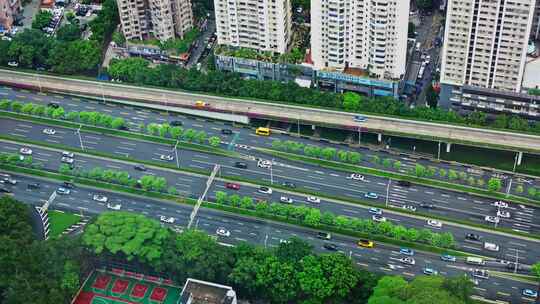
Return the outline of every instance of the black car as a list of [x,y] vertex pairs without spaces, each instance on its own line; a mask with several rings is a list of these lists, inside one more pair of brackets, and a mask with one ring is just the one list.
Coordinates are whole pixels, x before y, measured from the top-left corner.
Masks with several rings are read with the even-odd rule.
[[331,243],[327,243],[323,245],[324,248],[331,251],[337,251],[338,248],[336,244]]
[[469,240],[473,240],[477,241],[481,239],[481,236],[477,234],[471,233],[467,233],[469,234],[466,234],[465,238]]
[[235,167],[245,169],[247,169],[247,164],[243,162],[235,162]]
[[223,135],[231,135],[233,133],[232,130],[228,129],[222,129],[221,132]]
[[296,188],[296,185],[294,183],[290,182],[283,182],[282,185],[289,188]]
[[147,169],[144,165],[140,164],[141,165],[135,165],[134,168],[135,170],[142,171],[146,171]]
[[48,103],[47,106],[50,107],[54,108],[56,109],[60,107],[60,105],[56,103],[50,102],[52,103]]
[[420,207],[430,209],[432,209],[436,207],[432,204],[428,203],[420,203]]
[[326,232],[318,232],[317,234],[317,238],[322,239],[330,240],[331,238],[331,234]]
[[170,124],[172,126],[183,126],[183,122],[182,121],[174,120],[175,121],[171,121]]
[[27,189],[38,189],[40,188],[40,184],[38,183],[31,183],[27,185]]
[[125,125],[121,125],[119,128],[119,130],[129,131],[129,127],[128,127]]
[[72,189],[76,186],[72,183],[70,182],[64,182],[63,185],[63,187],[70,189]]
[[0,187],[0,193],[4,193],[8,194],[12,193],[12,191],[8,189],[2,187],[1,189]]
[[401,186],[405,187],[409,187],[411,186],[411,182],[407,181],[400,180],[399,182],[398,180],[398,185]]

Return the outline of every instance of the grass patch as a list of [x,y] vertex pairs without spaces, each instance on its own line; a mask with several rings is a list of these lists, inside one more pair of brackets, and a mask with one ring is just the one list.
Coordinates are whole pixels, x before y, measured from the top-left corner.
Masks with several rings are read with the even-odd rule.
[[49,210],[48,213],[50,225],[49,227],[50,229],[49,236],[53,238],[61,235],[64,230],[77,223],[81,220],[81,216],[78,215],[55,210]]

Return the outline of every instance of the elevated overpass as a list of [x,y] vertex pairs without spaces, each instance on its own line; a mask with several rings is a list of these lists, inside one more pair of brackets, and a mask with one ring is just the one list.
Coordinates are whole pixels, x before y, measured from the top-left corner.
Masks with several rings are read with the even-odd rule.
[[[353,120],[354,114],[345,112],[258,101],[229,98],[144,87],[108,82],[93,81],[0,69],[0,84],[28,89],[91,97],[110,101],[121,100],[137,102],[149,107],[161,107],[189,109],[198,109],[195,105],[196,101],[202,101],[208,104],[203,110],[210,112],[224,113],[249,117],[282,121],[345,129],[355,131],[368,131],[378,133],[400,135],[406,137],[438,140],[448,143],[460,143],[478,146],[486,146],[524,152],[540,153],[540,136],[510,132],[412,120],[381,116],[365,115],[368,119],[364,122],[357,122]],[[450,145],[446,145],[449,152]]]

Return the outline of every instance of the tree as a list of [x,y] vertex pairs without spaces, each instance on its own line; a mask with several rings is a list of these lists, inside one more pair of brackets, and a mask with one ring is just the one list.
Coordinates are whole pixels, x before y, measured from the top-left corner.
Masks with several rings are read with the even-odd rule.
[[224,204],[227,200],[227,193],[222,191],[217,191],[215,194],[215,199],[217,204]]
[[30,103],[26,103],[26,105],[25,103],[23,107],[22,105],[21,112],[25,114],[30,114],[32,111],[34,107],[34,104]]
[[424,166],[417,163],[415,166],[415,175],[419,177],[422,177],[426,175],[426,168]]
[[140,178],[140,184],[142,189],[146,191],[152,190],[155,178],[155,177],[151,175],[145,175]]
[[151,123],[147,125],[147,133],[151,135],[155,135],[158,131],[159,128],[157,124],[153,123]]
[[418,8],[422,9],[423,10],[428,10],[432,9],[433,5],[433,4],[432,0],[417,0],[416,3]]
[[171,127],[169,130],[169,134],[171,138],[175,139],[179,139],[181,137],[183,130],[181,127],[175,126],[176,127]]
[[47,10],[40,10],[34,17],[32,21],[32,28],[35,29],[41,30],[44,28],[49,24],[53,17],[52,12]]
[[457,172],[455,170],[451,169],[449,169],[448,174],[448,179],[450,180],[454,180],[458,178]]
[[337,149],[328,147],[323,149],[322,150],[322,157],[327,160],[330,160],[335,158],[336,154],[336,150]]
[[337,153],[338,159],[342,162],[347,162],[348,156],[348,152],[343,150],[339,150]]
[[474,186],[476,182],[475,178],[473,176],[469,176],[467,180],[467,181],[470,186]]
[[59,28],[56,34],[56,38],[61,41],[66,42],[74,41],[80,39],[81,33],[80,27],[78,25],[72,24],[68,24]]
[[534,187],[529,187],[527,191],[529,195],[530,196],[534,196],[532,197],[536,196],[537,192],[537,189]]
[[64,111],[63,107],[58,107],[60,108],[55,109],[52,114],[52,118],[57,119],[63,118],[65,113],[65,109]]
[[256,281],[258,286],[266,286],[263,290],[267,298],[271,300],[272,303],[287,303],[294,299],[297,295],[297,289],[295,277],[296,275],[294,266],[285,262],[281,262],[276,256],[268,256],[261,265],[256,275]]
[[201,130],[196,133],[194,137],[194,140],[201,144],[202,144],[206,141],[207,133]]
[[118,118],[114,118],[111,123],[111,127],[114,129],[119,129],[124,126],[125,126],[125,120],[123,118],[117,117]]
[[443,178],[446,177],[447,173],[446,169],[442,168],[440,168],[439,171],[439,176]]
[[448,291],[448,292],[456,297],[464,303],[470,303],[472,302],[470,298],[472,294],[474,285],[469,278],[465,275],[461,276],[458,276],[446,278],[443,283],[442,287]]
[[352,92],[347,92],[343,94],[343,106],[345,110],[351,111],[355,111],[359,109],[359,107],[361,99],[360,95],[357,94]]
[[114,41],[117,46],[123,46],[125,44],[126,40],[124,36],[121,32],[115,31],[112,36],[112,41]]
[[493,177],[488,180],[488,190],[491,191],[498,191],[501,189],[502,185],[501,180]]
[[523,185],[517,185],[515,189],[516,192],[520,194],[524,192],[524,188]]
[[389,158],[383,160],[383,166],[386,168],[390,168],[392,165],[392,159],[387,159]]
[[11,107],[14,112],[21,112],[23,106],[20,102],[16,101],[11,104]]
[[416,36],[415,34],[416,28],[415,24],[413,22],[409,22],[408,25],[408,38],[415,38]]
[[49,59],[53,71],[58,73],[67,74],[73,74],[83,72],[88,72],[97,68],[101,58],[101,51],[98,43],[91,40],[77,40],[70,42],[57,42]]
[[168,193],[172,195],[177,195],[178,193],[177,189],[175,187],[171,186],[169,186],[167,190]]
[[79,116],[79,112],[75,111],[71,111],[67,113],[66,119],[70,121],[78,121],[80,119]]
[[62,164],[59,166],[59,170],[58,170],[60,174],[70,174],[71,172],[71,167],[70,169],[69,165],[66,164]]
[[160,260],[164,250],[164,244],[169,236],[169,231],[161,226],[157,221],[149,219],[142,215],[125,212],[106,212],[98,216],[94,223],[87,225],[82,239],[84,244],[90,247],[96,254],[100,254],[105,251],[109,252],[114,255],[124,256],[128,260],[132,260],[136,258],[141,261],[152,262]]
[[[430,84],[427,89],[426,96],[426,100],[430,108],[434,109],[437,108],[438,103],[439,95],[435,90],[433,87],[434,86]],[[426,2],[430,2],[433,0],[420,0],[418,1]]]
[[311,208],[309,208],[309,212],[306,215],[304,219],[304,223],[308,225],[314,226],[316,227],[320,225],[321,217],[321,213],[319,209]]
[[400,170],[401,166],[401,162],[399,161],[395,161],[393,165],[394,169],[398,171]]
[[220,144],[221,143],[221,139],[217,136],[211,136],[213,137],[208,138],[208,143],[209,141],[210,146],[214,147],[218,147]]

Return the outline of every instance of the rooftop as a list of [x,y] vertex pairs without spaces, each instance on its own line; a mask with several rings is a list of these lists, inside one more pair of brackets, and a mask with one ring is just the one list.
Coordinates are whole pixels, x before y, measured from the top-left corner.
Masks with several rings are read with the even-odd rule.
[[527,57],[527,63],[525,64],[525,68],[523,76],[522,87],[525,88],[540,88],[540,57],[535,58]]
[[184,286],[182,293],[181,304],[237,304],[236,295],[232,288],[228,286],[218,284],[189,278]]

